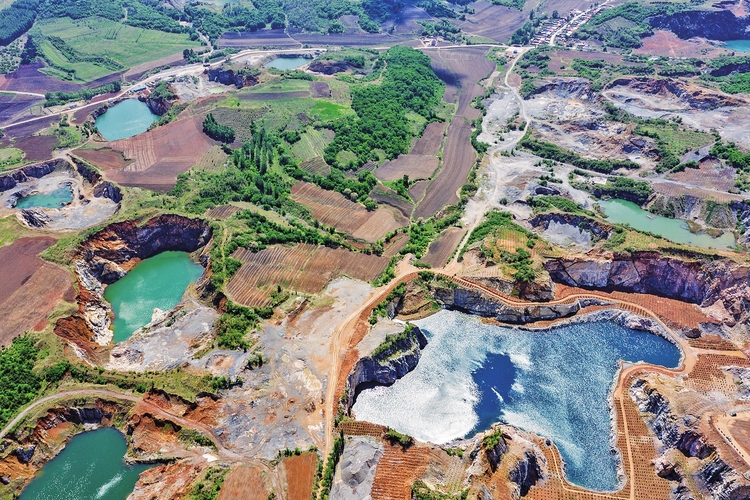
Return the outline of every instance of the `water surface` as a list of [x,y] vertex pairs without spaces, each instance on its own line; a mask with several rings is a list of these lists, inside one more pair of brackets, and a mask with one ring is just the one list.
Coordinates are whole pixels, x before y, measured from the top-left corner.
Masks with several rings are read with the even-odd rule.
[[146,131],[151,124],[160,118],[153,113],[147,105],[137,99],[127,99],[110,108],[103,114],[96,119],[95,125],[103,137],[108,141],[112,141],[131,137]]
[[453,311],[443,311],[417,322],[429,340],[416,369],[389,387],[377,387],[360,392],[353,409],[358,419],[386,425],[421,440],[442,444],[457,438],[468,437],[488,428],[493,422],[502,421],[554,440],[566,464],[566,476],[569,481],[591,489],[612,490],[617,487],[616,456],[611,453],[610,442],[611,425],[608,401],[620,360],[639,361],[675,368],[680,362],[680,351],[675,345],[653,334],[632,330],[610,322],[579,323],[543,331],[527,331],[482,323],[479,318]]
[[133,332],[150,322],[155,308],[163,310],[171,310],[178,304],[188,286],[199,278],[203,272],[203,268],[191,260],[186,252],[166,251],[142,261],[121,279],[110,285],[105,290],[104,297],[112,306],[115,318],[113,322],[114,342],[126,341]]
[[735,248],[735,240],[732,233],[726,232],[716,239],[705,233],[691,233],[685,220],[673,219],[652,214],[642,209],[635,203],[619,199],[603,200],[599,202],[609,220],[616,223],[627,224],[636,229],[658,234],[674,242],[698,246],[704,248],[731,249]]
[[153,465],[128,465],[124,463],[123,458],[127,450],[125,438],[120,432],[112,428],[102,428],[97,430],[83,433],[73,437],[60,454],[42,467],[40,472],[22,492],[19,500],[125,500],[133,490],[140,474]]
[[266,68],[275,68],[281,70],[290,70],[295,69],[308,63],[312,60],[300,57],[289,58],[277,57],[265,65]]
[[64,206],[73,201],[73,194],[70,186],[66,185],[51,192],[43,193],[42,192],[19,199],[16,204],[16,208],[20,209],[24,209],[36,207],[45,208],[59,208]]
[[732,50],[738,52],[750,52],[750,40],[727,40],[725,42],[727,50]]

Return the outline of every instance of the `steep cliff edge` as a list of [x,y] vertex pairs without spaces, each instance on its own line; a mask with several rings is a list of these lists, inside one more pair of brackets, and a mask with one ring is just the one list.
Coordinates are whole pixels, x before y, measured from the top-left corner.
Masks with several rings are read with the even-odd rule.
[[0,176],[0,193],[14,188],[18,183],[27,182],[30,178],[34,178],[38,179],[49,174],[58,168],[65,168],[68,164],[64,159],[57,159],[27,166],[10,173]]
[[[88,238],[73,259],[72,264],[75,271],[78,284],[79,319],[83,319],[91,333],[90,340],[102,345],[108,345],[113,335],[110,327],[112,314],[109,304],[103,299],[104,285],[113,283],[122,277],[140,261],[164,251],[178,251],[193,252],[207,245],[211,237],[211,230],[205,221],[171,214],[154,217],[141,226],[132,221],[111,224]],[[81,322],[78,320],[75,337],[81,337]],[[208,264],[208,255],[203,255],[201,261],[205,268]],[[87,346],[78,344],[81,349],[88,351]],[[67,330],[59,328],[61,332]]]
[[669,15],[656,16],[648,21],[653,28],[671,31],[680,38],[685,39],[700,37],[716,40],[725,40],[747,38],[750,34],[750,16],[738,17],[726,10],[714,11],[700,10],[681,12]]
[[[746,498],[750,495],[750,483],[718,456],[714,449],[697,430],[699,419],[691,415],[677,416],[667,399],[653,386],[645,380],[637,379],[628,391],[641,412],[647,415],[646,420],[648,425],[661,445],[661,456],[653,461],[658,475],[676,482],[673,488],[673,497],[680,500],[692,498],[691,492],[686,486],[686,478],[692,484],[698,485],[709,498],[724,500]],[[670,450],[677,450],[684,456],[695,460],[684,462],[670,458]]]
[[349,410],[354,403],[358,387],[363,384],[391,385],[416,367],[421,356],[421,351],[427,344],[427,339],[418,327],[408,324],[403,333],[395,336],[388,336],[383,344],[376,348],[372,355],[362,358],[358,361],[347,379],[346,402],[345,412]]
[[748,281],[750,266],[737,264],[727,259],[709,261],[696,258],[681,258],[665,256],[657,252],[644,251],[627,254],[603,254],[598,257],[565,257],[546,261],[545,266],[553,281],[576,287],[653,294],[697,304],[703,307],[721,306],[723,317],[731,326],[745,318],[750,310],[750,285]]

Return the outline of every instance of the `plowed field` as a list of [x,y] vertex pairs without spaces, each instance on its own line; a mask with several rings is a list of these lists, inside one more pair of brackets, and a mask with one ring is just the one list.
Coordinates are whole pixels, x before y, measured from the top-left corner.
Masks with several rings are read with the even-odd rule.
[[465,229],[456,227],[452,227],[445,230],[434,242],[429,245],[427,254],[420,260],[428,264],[433,267],[441,267],[446,264],[451,255],[465,233]]
[[106,170],[123,168],[131,162],[126,161],[121,152],[113,150],[109,148],[102,148],[100,149],[79,149],[74,151],[75,155],[101,168]]
[[134,137],[109,143],[110,148],[122,152],[125,158],[134,161],[123,168],[103,170],[105,177],[122,185],[143,187],[157,191],[167,191],[175,185],[177,175],[185,172],[200,161],[205,152],[216,143],[202,133],[202,118],[197,116],[170,123]]
[[413,154],[407,155],[401,155],[393,161],[387,161],[375,171],[375,176],[382,181],[390,181],[402,178],[404,175],[408,175],[410,179],[429,179],[439,166],[438,156]]
[[270,295],[278,285],[284,288],[306,293],[317,293],[323,290],[327,283],[339,276],[344,275],[367,281],[373,280],[386,268],[388,258],[352,252],[344,249],[335,249],[307,244],[301,244],[293,246],[274,246],[254,253],[244,249],[238,249],[232,256],[244,263],[226,287],[229,296],[236,302],[249,307],[265,306],[271,304]]
[[362,205],[349,200],[339,193],[324,190],[310,183],[300,182],[292,188],[292,199],[304,205],[311,210],[316,218],[327,225],[332,226],[357,238],[371,243],[376,241],[395,229],[408,225],[408,220],[401,214],[388,209],[381,207],[374,211],[369,211]]
[[293,47],[299,47],[300,43],[288,36],[283,29],[267,30],[249,32],[234,32],[230,31],[226,33],[216,42],[223,47],[231,47],[246,48],[267,46],[274,47],[282,47],[286,48]]
[[329,84],[326,82],[311,82],[310,86],[312,97],[319,98],[331,98],[331,90]]
[[[480,116],[480,111],[470,106],[471,100],[484,93],[484,89],[477,83],[489,75],[495,68],[495,64],[485,58],[486,48],[476,47],[468,48],[455,48],[439,50],[437,55],[460,82],[460,89],[457,111],[449,126],[443,154],[443,165],[437,176],[428,187],[425,197],[415,211],[414,216],[426,218],[434,214],[447,204],[452,204],[458,201],[457,191],[464,184],[476,158],[475,152],[470,144],[471,127],[468,123]],[[434,64],[436,58],[435,54],[430,54]]]
[[485,1],[482,1],[472,5],[475,14],[468,15],[465,22],[458,24],[462,30],[468,33],[492,39],[501,43],[507,43],[513,32],[523,25],[529,16],[529,11],[521,11],[500,5],[495,5]]
[[287,498],[290,500],[309,500],[312,495],[312,489],[315,476],[317,462],[315,453],[311,452],[283,459],[283,464],[286,469],[287,487]]
[[241,465],[232,469],[232,470],[226,478],[219,493],[218,500],[232,500],[236,499],[251,500],[267,500],[269,492],[269,488],[264,479],[265,475],[260,468],[249,465]]
[[0,249],[0,324],[0,345],[5,346],[16,336],[33,329],[39,330],[45,326],[47,317],[63,298],[69,301],[74,300],[75,296],[69,271],[43,261],[36,255],[56,241],[51,238],[39,237],[18,239],[13,244]]
[[411,155],[436,155],[439,153],[446,127],[446,122],[432,122],[426,126],[422,135],[414,144],[410,152]]

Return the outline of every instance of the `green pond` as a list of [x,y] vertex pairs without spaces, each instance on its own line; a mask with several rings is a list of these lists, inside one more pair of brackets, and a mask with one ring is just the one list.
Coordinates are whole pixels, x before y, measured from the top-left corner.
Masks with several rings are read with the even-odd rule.
[[39,473],[21,493],[19,500],[125,500],[132,491],[141,473],[152,465],[127,465],[123,460],[127,447],[125,438],[118,430],[111,428],[102,428],[97,430],[83,433],[73,437],[60,454],[44,466]]
[[47,208],[59,208],[73,201],[73,195],[70,186],[63,186],[51,192],[43,193],[39,193],[19,199],[15,207],[19,209],[24,209],[36,207]]
[[114,334],[113,342],[120,342],[128,339],[133,332],[150,322],[154,309],[171,310],[178,304],[188,286],[199,278],[203,272],[203,268],[191,260],[187,252],[167,251],[142,261],[121,279],[108,286],[105,290],[104,297],[112,306],[114,314],[113,328]]
[[295,69],[306,64],[312,60],[300,57],[289,58],[279,57],[271,61],[264,66],[267,68],[273,68],[281,70],[290,70]]
[[727,49],[732,50],[738,52],[750,52],[750,40],[726,40],[725,43]]
[[716,238],[704,233],[691,233],[685,220],[673,219],[654,215],[642,209],[635,203],[619,199],[613,199],[598,202],[611,222],[627,224],[636,229],[657,234],[677,243],[687,244],[707,248],[712,247],[718,249],[731,249],[735,247],[735,240],[732,233],[727,232]]
[[143,102],[136,99],[127,99],[110,108],[103,114],[97,118],[95,124],[100,133],[106,140],[111,141],[128,138],[146,131],[151,124],[160,118],[151,112],[150,108]]

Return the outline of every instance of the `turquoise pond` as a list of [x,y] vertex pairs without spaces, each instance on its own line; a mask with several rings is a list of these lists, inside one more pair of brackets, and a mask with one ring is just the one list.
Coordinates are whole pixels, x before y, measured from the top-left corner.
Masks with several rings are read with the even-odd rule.
[[25,500],[125,500],[132,491],[141,472],[149,469],[152,465],[128,465],[123,461],[127,448],[124,436],[114,428],[102,428],[97,430],[83,433],[73,437],[60,454],[45,465],[40,472],[22,492],[19,498]]
[[159,117],[153,113],[145,103],[135,99],[127,99],[110,108],[103,114],[96,119],[95,125],[105,140],[112,141],[131,137],[146,131],[152,123],[156,121]]
[[642,209],[635,203],[619,199],[614,199],[599,202],[609,221],[622,224],[627,224],[636,229],[661,235],[665,238],[677,243],[687,244],[705,248],[732,249],[736,246],[734,236],[731,232],[727,232],[716,238],[704,233],[692,233],[689,229],[687,223],[682,220],[653,215],[649,212]]
[[590,489],[609,491],[617,489],[617,457],[610,450],[611,427],[608,400],[621,360],[648,363],[673,368],[679,365],[682,354],[675,345],[656,335],[623,327],[611,322],[575,323],[547,330],[531,331],[482,323],[480,318],[458,312],[445,310],[415,323],[425,332],[428,343],[416,368],[389,387],[380,386],[363,390],[357,397],[353,410],[357,419],[389,426],[423,441],[443,444],[458,438],[469,437],[501,421],[550,439],[556,444],[565,462],[566,478],[571,482]]
[[203,268],[192,261],[187,252],[167,251],[142,261],[122,278],[106,287],[104,297],[112,306],[114,314],[113,329],[114,333],[113,342],[120,342],[126,340],[137,330],[151,321],[154,307],[165,311],[173,309],[179,302],[188,286],[199,278],[203,272]]
[[24,209],[36,207],[45,208],[59,208],[73,201],[73,194],[70,186],[66,185],[51,192],[43,193],[39,193],[19,199],[15,207],[19,209]]
[[725,43],[727,49],[732,50],[738,52],[750,52],[750,40],[726,40]]
[[290,70],[295,69],[304,65],[312,61],[309,59],[300,57],[288,58],[281,57],[277,57],[265,65],[266,68],[273,68],[281,70]]

